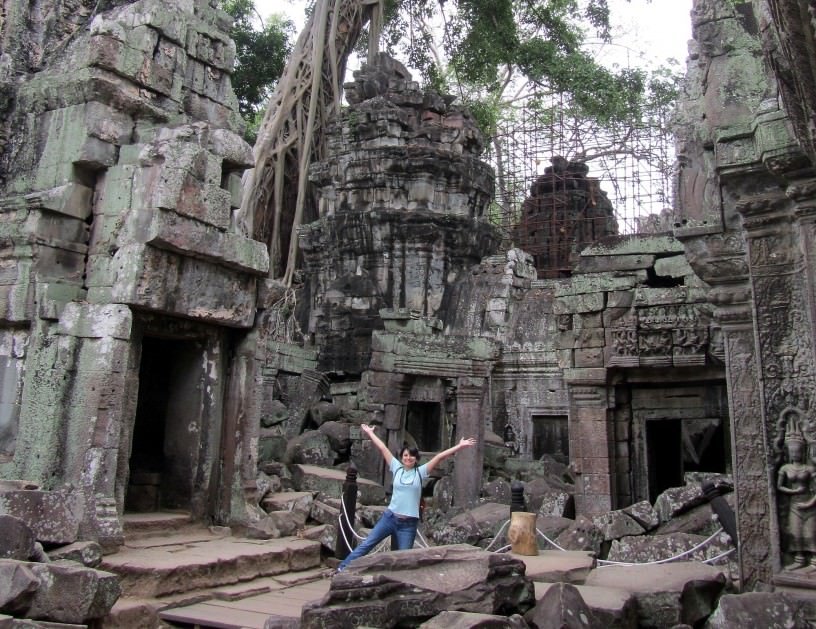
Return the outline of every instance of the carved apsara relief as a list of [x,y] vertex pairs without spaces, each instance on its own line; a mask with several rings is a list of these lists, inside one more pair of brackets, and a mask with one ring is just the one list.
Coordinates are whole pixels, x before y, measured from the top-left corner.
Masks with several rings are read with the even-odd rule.
[[777,425],[778,436],[775,450],[780,463],[777,471],[776,480],[781,537],[782,563],[785,570],[804,572],[816,579],[816,464],[816,422],[798,407],[787,407],[781,412]]

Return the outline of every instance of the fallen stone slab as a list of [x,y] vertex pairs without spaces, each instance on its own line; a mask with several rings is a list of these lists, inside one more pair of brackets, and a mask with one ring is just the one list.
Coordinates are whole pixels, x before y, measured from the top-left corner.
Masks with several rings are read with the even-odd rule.
[[72,562],[60,561],[47,564],[28,563],[27,567],[38,579],[40,583],[29,606],[23,615],[27,618],[77,624],[83,624],[106,615],[120,596],[121,590],[116,574],[76,565]]
[[647,531],[654,529],[660,524],[660,516],[648,500],[644,500],[624,508],[622,511],[631,517]]
[[[637,629],[638,623],[637,603],[635,597],[630,592],[617,588],[580,585],[575,585],[576,588],[591,611],[595,619],[603,627],[607,629]],[[536,599],[538,600],[554,585],[550,583],[535,582]]]
[[644,563],[669,559],[673,557],[678,557],[688,561],[703,561],[719,555],[733,548],[727,534],[723,532],[716,536],[707,544],[696,550],[691,551],[706,540],[706,536],[677,533],[670,535],[645,535],[625,537],[613,541],[606,559],[612,561],[638,563]]
[[758,627],[765,629],[786,629],[810,626],[805,617],[804,604],[789,597],[783,593],[751,592],[743,594],[726,594],[721,597],[717,608],[703,625],[703,629],[724,629]]
[[33,530],[36,540],[45,543],[62,545],[77,541],[80,521],[82,521],[84,507],[80,492],[71,492],[32,490],[0,490],[0,514],[12,515],[24,522]]
[[[306,491],[319,492],[335,498],[341,498],[343,484],[347,475],[344,471],[303,464],[295,464],[288,467],[292,474],[292,481],[296,490],[302,492]],[[385,499],[385,491],[381,485],[372,481],[358,476],[357,480],[358,488],[358,494],[360,501],[366,504],[382,504]]]
[[619,588],[632,593],[638,602],[639,624],[644,627],[670,627],[683,623],[694,625],[708,617],[714,610],[718,598],[726,585],[726,579],[721,570],[703,563],[693,562],[674,562],[665,564],[633,566],[611,566],[594,569],[587,577],[585,585]]
[[538,556],[532,556],[512,555],[524,561],[526,568],[526,575],[535,582],[557,583],[561,582],[573,584],[583,583],[589,574],[596,566],[596,561],[592,554],[584,551],[540,551]]
[[33,530],[22,519],[3,513],[0,517],[0,531],[2,531],[2,535],[0,535],[0,558],[25,561],[31,558],[34,552],[35,538]]
[[390,627],[418,625],[447,610],[499,615],[523,614],[535,605],[533,583],[525,574],[525,563],[511,555],[486,552],[468,545],[452,545],[393,552],[379,553],[360,558],[332,579],[330,590],[322,600],[304,605],[301,620],[302,629],[334,629],[353,626]]
[[455,611],[445,611],[418,626],[422,629],[527,629],[529,626],[521,615],[513,615],[508,617],[497,615]]
[[315,496],[312,492],[278,492],[266,494],[261,502],[261,506],[266,512],[277,511],[290,511],[303,513],[307,518],[310,514],[311,506]]
[[555,541],[558,546],[567,550],[593,552],[596,556],[600,554],[601,547],[603,542],[603,532],[589,519],[583,516],[579,516],[572,524],[559,534]]
[[124,548],[117,553],[103,557],[102,568],[119,575],[125,596],[157,597],[204,588],[211,588],[292,571],[302,571],[320,565],[320,542],[293,538],[283,538],[259,541],[228,537],[195,542],[144,548]]
[[505,523],[510,519],[510,511],[508,505],[496,503],[485,503],[452,518],[449,522],[438,529],[433,531],[432,535],[435,542],[442,545],[459,544],[468,544],[475,545],[484,539],[494,537]]
[[70,560],[92,568],[98,567],[102,560],[103,553],[102,548],[97,542],[88,541],[86,542],[77,542],[54,549],[50,550],[48,553],[49,558],[54,561],[61,560]]
[[628,536],[640,535],[646,532],[645,528],[636,520],[623,510],[616,510],[597,516],[592,519],[593,524],[602,532],[604,542],[618,539]]
[[36,591],[40,584],[39,578],[33,573],[26,562],[8,559],[0,559],[0,613],[15,614],[21,613],[29,607]]
[[530,625],[539,629],[606,629],[604,625],[600,624],[596,619],[578,591],[573,585],[564,583],[557,583],[551,585],[537,601],[535,607],[526,613],[524,618]]

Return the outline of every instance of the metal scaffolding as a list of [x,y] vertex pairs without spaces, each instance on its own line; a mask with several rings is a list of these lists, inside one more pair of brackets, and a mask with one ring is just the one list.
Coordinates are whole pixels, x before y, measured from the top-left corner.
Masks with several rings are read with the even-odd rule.
[[667,231],[673,223],[674,139],[668,131],[669,111],[659,112],[640,125],[608,125],[602,128],[587,121],[568,117],[562,98],[550,99],[552,105],[546,108],[530,106],[536,100],[534,95],[515,111],[515,119],[502,123],[488,148],[487,157],[496,170],[496,194],[489,218],[505,232],[505,246],[519,246],[533,255],[540,270],[549,268],[551,277],[561,276],[570,266],[570,256],[603,235]]

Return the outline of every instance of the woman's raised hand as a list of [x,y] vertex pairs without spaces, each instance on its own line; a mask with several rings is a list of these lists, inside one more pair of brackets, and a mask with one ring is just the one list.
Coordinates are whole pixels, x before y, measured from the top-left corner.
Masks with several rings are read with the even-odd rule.
[[476,444],[476,439],[475,439],[471,437],[469,438],[462,438],[458,444],[460,448],[463,448],[473,446]]

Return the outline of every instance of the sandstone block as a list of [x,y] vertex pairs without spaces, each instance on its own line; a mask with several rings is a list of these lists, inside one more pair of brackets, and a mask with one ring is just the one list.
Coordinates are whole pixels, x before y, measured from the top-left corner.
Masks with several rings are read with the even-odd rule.
[[310,629],[347,626],[349,617],[353,617],[357,626],[395,627],[400,625],[418,625],[444,611],[451,610],[483,614],[523,614],[534,605],[533,583],[524,576],[524,563],[517,558],[508,555],[485,552],[466,545],[456,545],[373,554],[359,559],[346,570],[333,578],[330,590],[321,601],[305,605],[301,618],[302,629]]
[[20,614],[28,609],[36,591],[40,584],[40,580],[30,568],[29,563],[6,559],[0,559],[0,612],[5,613]]
[[4,514],[0,516],[0,531],[2,531],[0,538],[0,559],[10,559],[22,561],[28,561],[34,552],[35,539],[33,530],[22,520],[13,516]]
[[[77,540],[79,524],[83,516],[84,507],[81,495],[76,493],[36,490],[12,490],[8,491],[0,491],[0,514],[10,515],[20,519],[30,527],[38,541],[53,544],[69,544]],[[48,513],[48,518],[42,515]]]
[[81,624],[105,616],[119,597],[121,592],[117,576],[111,573],[73,565],[68,563],[55,562],[48,564],[28,564],[29,569],[40,579],[40,585],[26,614],[29,618]]

